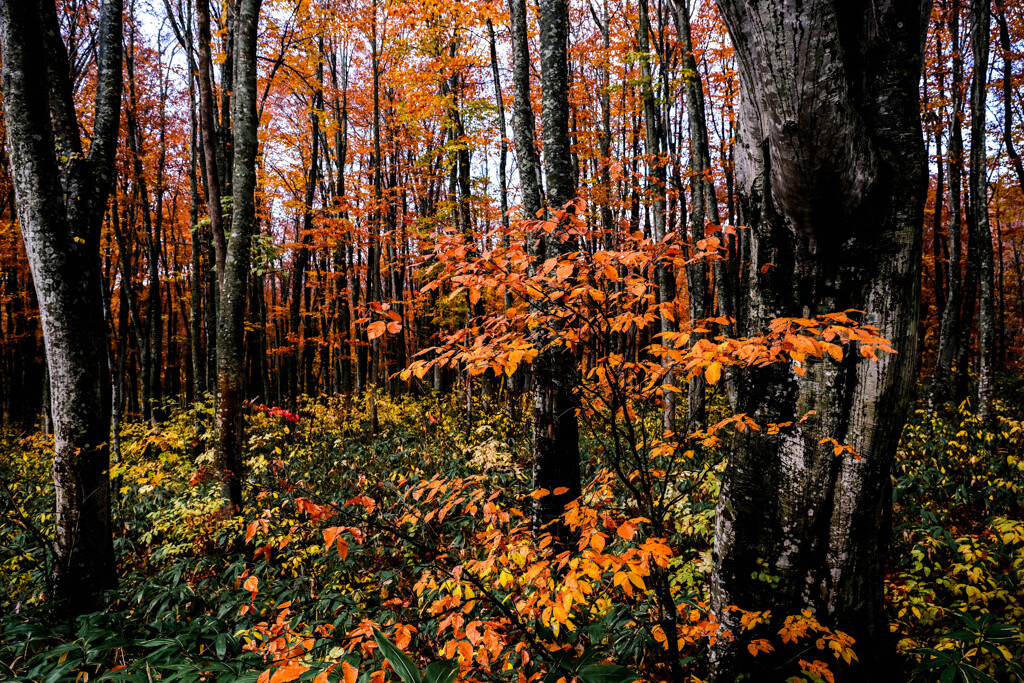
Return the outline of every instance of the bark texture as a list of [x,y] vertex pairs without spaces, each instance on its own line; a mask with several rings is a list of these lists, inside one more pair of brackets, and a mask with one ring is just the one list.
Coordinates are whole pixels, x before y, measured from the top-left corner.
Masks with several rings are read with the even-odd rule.
[[[882,600],[890,500],[890,467],[911,394],[918,316],[921,235],[927,170],[920,118],[918,88],[927,11],[926,2],[718,0],[739,59],[742,97],[736,173],[742,212],[752,229],[750,260],[746,267],[740,335],[761,333],[773,318],[858,309],[899,351],[872,362],[849,348],[844,361],[809,361],[801,378],[784,364],[747,372],[734,378],[735,409],[763,423],[794,422],[775,436],[747,431],[737,435],[718,502],[712,585],[712,608],[737,639],[719,641],[713,653],[714,680],[777,680],[790,651],[753,661],[745,645],[756,633],[739,633],[739,613],[727,607],[771,611],[778,619],[810,608],[823,623],[853,635],[861,664],[850,668],[836,667],[837,680],[888,680],[897,673],[885,665],[892,651]],[[853,447],[859,457],[835,456],[825,437]],[[751,578],[761,571],[773,577],[769,582]]]
[[[581,495],[576,388],[579,382],[578,360],[573,350],[559,343],[557,331],[539,330],[536,342],[540,350],[533,363],[533,484],[536,489],[548,489],[551,494],[538,500],[534,511],[536,523],[543,525],[559,518],[567,504]],[[569,132],[568,77],[568,14],[566,0],[540,0],[540,42],[542,82],[542,110],[544,165],[550,210],[559,211],[575,198],[576,180],[573,170]],[[576,250],[575,240],[563,241],[559,230],[554,235],[546,234],[540,237],[538,260],[555,257]],[[565,540],[565,531],[559,523],[554,525],[555,534]]]
[[987,156],[985,135],[987,80],[990,40],[990,0],[973,0],[971,8],[972,22],[971,41],[974,63],[971,91],[971,160],[969,176],[971,204],[970,236],[970,266],[975,272],[979,290],[979,352],[978,381],[976,410],[982,419],[989,420],[992,416],[992,405],[995,386],[996,348],[995,286],[992,237],[989,217],[987,183]]
[[67,53],[60,34],[53,0],[21,0],[0,3],[0,44],[3,64],[2,83],[9,151],[19,219],[38,298],[46,348],[55,444],[52,472],[56,489],[55,555],[49,589],[64,613],[70,616],[101,608],[103,591],[116,585],[110,514],[109,451],[110,427],[110,393],[100,271],[100,229],[113,181],[122,87],[122,6],[120,0],[104,0],[100,5],[97,31],[97,85],[93,139],[87,153],[82,148],[72,96]]
[[232,100],[232,218],[226,240],[225,262],[221,282],[217,322],[217,384],[215,421],[217,462],[222,474],[222,494],[226,511],[235,515],[242,507],[241,474],[241,457],[244,434],[242,403],[244,384],[244,320],[251,239],[257,227],[255,205],[257,140],[256,39],[260,0],[241,0],[235,5],[234,58],[234,90]]

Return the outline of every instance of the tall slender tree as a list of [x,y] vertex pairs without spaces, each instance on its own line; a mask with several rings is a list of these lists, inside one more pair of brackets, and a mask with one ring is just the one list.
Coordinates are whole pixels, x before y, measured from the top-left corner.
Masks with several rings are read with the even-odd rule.
[[969,229],[970,268],[974,270],[979,290],[979,352],[977,400],[976,410],[983,419],[990,420],[995,384],[996,344],[995,339],[996,328],[994,294],[995,288],[992,237],[989,219],[988,190],[987,145],[985,124],[990,35],[990,0],[972,0],[971,11],[972,26],[971,43],[974,67],[971,89],[971,157],[969,180],[971,199]]
[[256,159],[258,146],[256,40],[261,0],[238,0],[234,9],[233,91],[231,100],[232,138],[232,209],[230,230],[225,236],[225,254],[217,321],[217,376],[215,421],[217,462],[222,473],[222,494],[226,511],[234,513],[242,509],[241,475],[244,428],[242,406],[244,382],[244,317],[251,242],[257,227],[255,207]]
[[[550,494],[537,500],[535,515],[539,524],[545,524],[559,518],[567,504],[581,496],[581,481],[576,391],[579,381],[579,367],[575,353],[549,330],[539,330],[537,342],[539,351],[533,362],[533,484],[535,488],[548,490]],[[540,51],[544,164],[549,211],[563,211],[576,196],[576,178],[573,172],[569,128],[568,73],[568,12],[566,0],[540,0]],[[576,239],[566,239],[561,230],[538,236],[539,246],[538,260],[562,256],[577,249]],[[560,526],[555,530],[564,537]]]

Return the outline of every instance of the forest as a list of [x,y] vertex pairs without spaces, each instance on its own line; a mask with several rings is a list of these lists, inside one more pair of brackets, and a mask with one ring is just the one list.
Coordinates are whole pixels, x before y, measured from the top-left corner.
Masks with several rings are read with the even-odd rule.
[[994,0],[0,0],[0,680],[44,682],[393,683],[1024,683],[1024,81],[1024,2]]

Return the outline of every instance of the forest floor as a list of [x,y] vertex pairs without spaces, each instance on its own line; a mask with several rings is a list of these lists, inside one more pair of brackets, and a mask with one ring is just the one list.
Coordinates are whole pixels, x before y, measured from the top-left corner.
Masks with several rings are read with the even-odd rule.
[[[681,661],[683,680],[700,681],[707,673],[709,647],[720,634],[708,607],[710,552],[722,454],[709,443],[683,451],[660,446],[650,462],[685,461],[677,479],[658,483],[658,466],[644,476],[613,461],[605,434],[584,429],[582,447],[588,487],[581,504],[566,515],[574,539],[568,550],[547,538],[537,544],[530,526],[530,469],[524,421],[506,405],[478,406],[468,419],[462,398],[379,400],[379,434],[372,436],[365,402],[306,401],[297,413],[254,409],[248,420],[246,507],[241,517],[224,520],[211,468],[209,404],[176,409],[158,429],[137,422],[123,427],[122,460],[112,471],[118,489],[114,540],[121,580],[108,609],[66,624],[47,618],[44,541],[30,531],[52,526],[54,497],[49,475],[50,438],[7,430],[0,437],[0,474],[4,481],[0,536],[0,679],[35,681],[332,681],[379,683],[392,677],[383,660],[407,683],[447,683],[457,674],[466,681],[580,680],[584,683],[673,680],[669,657]],[[1018,384],[1000,396],[996,426],[988,430],[965,407],[938,418],[919,405],[904,432],[893,477],[894,518],[886,597],[892,629],[910,679],[922,681],[1024,681],[1024,515],[1024,389]],[[744,621],[774,634],[756,644],[763,653],[784,642],[806,643],[805,655],[778,674],[780,680],[827,681],[856,655],[857,644],[817,622],[811,614],[777,615],[753,612]],[[632,488],[652,478],[663,494],[665,533],[660,535]],[[674,611],[675,639],[666,632],[666,610]],[[768,566],[755,580],[773,581]]]

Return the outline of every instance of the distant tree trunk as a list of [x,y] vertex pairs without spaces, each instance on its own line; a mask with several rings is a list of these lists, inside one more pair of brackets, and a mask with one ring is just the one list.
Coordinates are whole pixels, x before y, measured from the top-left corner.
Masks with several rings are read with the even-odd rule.
[[951,43],[952,61],[951,103],[952,109],[947,157],[948,168],[950,217],[948,236],[948,294],[942,314],[935,368],[932,377],[932,388],[931,401],[934,407],[939,407],[950,398],[951,375],[961,336],[970,334],[960,329],[961,311],[963,304],[961,253],[962,217],[961,201],[962,191],[963,144],[962,137],[963,109],[963,62],[959,26],[960,0],[953,0],[949,12],[948,23]]
[[[550,491],[550,495],[537,499],[535,517],[538,524],[543,525],[559,519],[566,505],[581,496],[581,475],[579,454],[576,389],[579,383],[578,359],[570,348],[562,344],[555,334],[541,330],[535,342],[540,349],[532,364],[533,390],[533,487]],[[576,192],[569,135],[568,70],[568,14],[566,0],[540,0],[540,37],[544,166],[548,190],[549,211],[559,211],[575,198]],[[541,238],[541,251],[537,259],[557,258],[577,249],[575,240],[562,241],[562,235],[544,234]],[[564,540],[567,531],[556,523],[553,530]]]
[[54,4],[35,0],[0,3],[0,47],[2,51],[5,122],[18,215],[39,302],[49,372],[55,448],[52,470],[56,495],[55,541],[51,596],[62,603],[62,611],[71,616],[101,608],[103,591],[117,584],[112,542],[109,481],[110,397],[99,254],[102,221],[113,185],[122,89],[122,5],[120,0],[103,0],[96,32],[97,82],[92,143],[87,156],[83,153],[69,75],[68,55],[62,40]]
[[[335,160],[337,171],[334,193],[334,199],[340,219],[345,223],[349,217],[346,207],[345,184],[348,144],[348,114],[347,101],[348,79],[348,61],[347,54],[343,54],[340,68],[332,51],[331,66],[332,85],[335,93],[333,105],[337,124],[335,131]],[[353,388],[352,358],[355,351],[351,329],[352,305],[353,298],[349,292],[349,257],[352,247],[347,241],[352,238],[346,231],[345,241],[335,254],[335,263],[339,276],[337,283],[337,295],[340,299],[340,313],[338,325],[342,332],[342,338],[340,344],[340,380],[341,390],[348,394]],[[341,90],[340,102],[336,93]]]
[[525,0],[508,0],[512,42],[513,72],[513,94],[512,119],[513,139],[519,171],[524,215],[527,220],[534,220],[543,207],[543,199],[541,187],[539,157],[536,150],[534,117],[531,101],[530,74],[530,61]]
[[[685,76],[685,89],[690,149],[689,162],[691,201],[689,240],[695,251],[697,242],[705,238],[705,220],[716,225],[720,223],[716,193],[710,177],[710,150],[702,84],[693,52],[688,3],[683,0],[674,0],[674,17],[678,33],[682,42],[682,66]],[[711,305],[708,299],[708,265],[701,261],[696,261],[687,267],[687,275],[690,319],[695,323],[712,314]],[[688,394],[689,422],[691,429],[704,425],[706,418],[705,398],[706,388],[703,375],[698,374],[689,380]],[[724,267],[716,271],[716,285],[726,293],[731,289]],[[729,298],[720,291],[721,315],[735,315],[726,304]],[[691,344],[695,343],[701,336],[695,333],[691,338]]]
[[[890,469],[911,396],[918,317],[923,211],[928,171],[920,118],[919,89],[928,2],[883,3],[818,0],[780,4],[771,0],[718,0],[738,58],[742,101],[737,157],[738,194],[753,235],[746,281],[742,336],[761,334],[775,317],[804,317],[850,309],[866,310],[865,321],[877,327],[897,351],[872,362],[850,348],[841,364],[828,359],[805,362],[799,377],[789,363],[747,370],[735,379],[736,412],[748,414],[760,424],[793,422],[775,436],[749,430],[735,436],[717,507],[711,592],[713,611],[736,640],[720,639],[711,654],[714,681],[774,680],[793,651],[750,657],[746,646],[759,630],[743,632],[736,608],[770,611],[777,619],[809,609],[825,624],[853,635],[860,664],[832,669],[840,681],[888,681],[898,675],[882,598],[891,510]],[[858,456],[835,456],[827,437],[852,447]],[[778,578],[776,583],[753,578],[762,570]]]
[[[667,140],[654,93],[654,81],[650,65],[650,24],[647,0],[640,0],[637,34],[638,48],[642,55],[640,64],[641,70],[646,151],[648,158],[648,193],[653,196],[649,209],[652,214],[653,236],[656,242],[663,242],[666,237],[666,202],[667,182],[666,167],[667,159],[663,154],[667,149]],[[662,395],[663,404],[662,419],[664,431],[674,431],[676,414],[675,383],[671,372],[667,372],[664,377]],[[675,282],[671,269],[662,264],[657,267],[655,276],[658,295],[657,300],[661,306],[671,305],[675,298]],[[671,317],[660,309],[659,314],[660,332],[668,334],[675,330]],[[670,342],[663,340],[662,345],[671,346]],[[666,359],[666,365],[671,362]]]
[[991,418],[995,379],[996,360],[993,247],[988,208],[986,135],[985,124],[990,35],[990,0],[972,0],[972,23],[971,42],[974,65],[971,93],[971,159],[969,177],[972,219],[969,223],[972,257],[970,267],[975,271],[979,290],[979,345],[980,357],[978,369],[977,413],[986,422]]
[[1000,45],[1002,56],[1003,68],[1002,72],[1003,118],[1003,141],[1006,146],[1008,156],[1016,175],[1021,192],[1024,194],[1024,163],[1014,144],[1013,135],[1013,106],[1014,78],[1012,69],[1013,49],[1009,34],[1006,16],[1006,2],[1001,2],[995,16],[999,27]]
[[256,98],[256,37],[261,0],[239,0],[235,6],[234,23],[234,88],[231,113],[233,140],[232,215],[220,291],[217,324],[217,387],[215,421],[217,463],[222,475],[222,495],[226,513],[238,514],[242,507],[241,475],[244,428],[242,405],[244,378],[244,318],[251,239],[256,230],[255,199],[257,139]]
[[212,83],[211,31],[209,9],[209,0],[197,0],[196,6],[198,38],[199,124],[205,165],[204,180],[206,199],[215,254],[215,264],[218,281],[223,278],[226,255],[226,247],[220,199],[221,195],[221,186],[218,162],[217,128],[214,115],[215,105]]
[[300,246],[295,252],[291,280],[291,291],[289,299],[290,330],[296,340],[292,351],[289,355],[289,391],[290,405],[294,410],[297,406],[299,361],[305,347],[304,332],[302,322],[302,295],[304,290],[305,272],[308,264],[312,230],[313,203],[318,179],[320,130],[318,113],[323,107],[322,77],[323,67],[321,61],[317,67],[318,87],[312,94],[310,119],[311,131],[311,154],[304,200],[304,208],[301,234],[295,237]]
[[[934,266],[936,307],[940,324],[946,304],[946,266],[943,245],[944,238],[942,221],[943,217],[945,186],[945,171],[943,151],[942,147],[943,143],[941,114],[935,132],[935,142],[937,173],[934,209],[932,250]],[[944,102],[945,98],[944,74],[940,72],[937,74],[938,82],[938,95],[940,103]],[[941,36],[936,30],[936,51],[939,61],[943,59]]]

